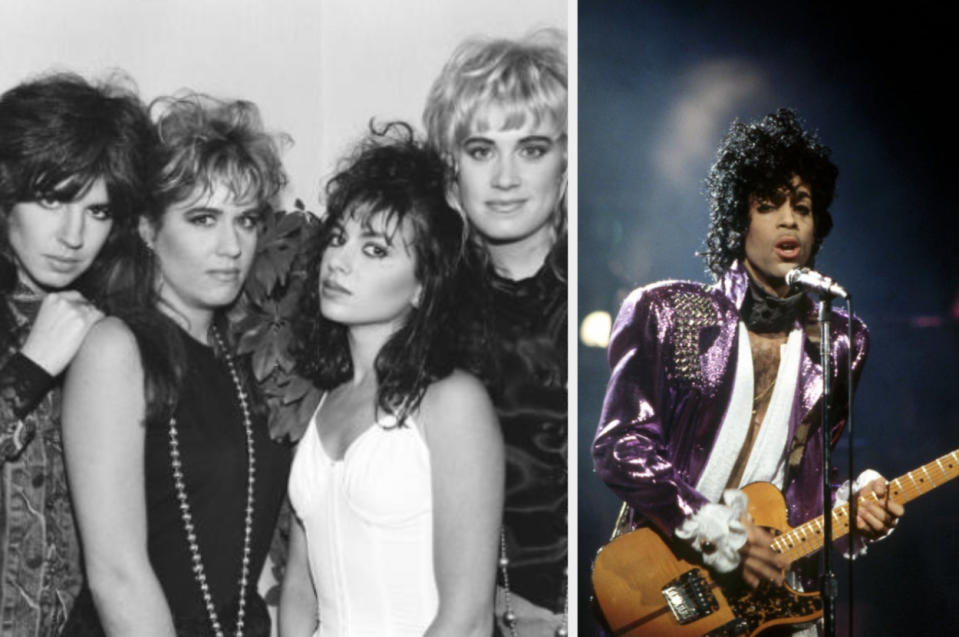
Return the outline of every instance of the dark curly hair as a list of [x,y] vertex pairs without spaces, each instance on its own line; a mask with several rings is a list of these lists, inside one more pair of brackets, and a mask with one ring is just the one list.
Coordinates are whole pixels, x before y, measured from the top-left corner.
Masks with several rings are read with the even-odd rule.
[[707,247],[698,254],[703,257],[708,271],[718,279],[733,262],[744,257],[744,239],[750,223],[749,200],[751,195],[775,200],[778,190],[787,185],[795,174],[811,188],[814,237],[811,259],[815,257],[824,239],[833,227],[829,207],[833,199],[838,169],[830,159],[830,149],[819,142],[816,136],[803,130],[796,112],[783,108],[750,125],[735,120],[720,146],[706,181],[706,193],[710,207],[710,225],[705,242]]
[[394,121],[379,128],[371,121],[369,133],[326,186],[327,208],[309,266],[307,280],[312,282],[302,298],[294,348],[300,372],[322,390],[332,389],[351,378],[353,372],[346,327],[321,316],[318,280],[322,256],[331,238],[346,219],[355,218],[366,225],[377,215],[385,215],[388,226],[398,228],[404,224],[412,231],[411,247],[414,255],[416,280],[423,286],[418,307],[412,308],[403,326],[391,336],[377,355],[374,366],[377,380],[377,408],[395,416],[400,425],[418,406],[429,384],[450,374],[456,365],[458,348],[453,314],[459,289],[460,265],[466,233],[461,217],[446,203],[445,166],[439,155],[417,140],[410,125]]

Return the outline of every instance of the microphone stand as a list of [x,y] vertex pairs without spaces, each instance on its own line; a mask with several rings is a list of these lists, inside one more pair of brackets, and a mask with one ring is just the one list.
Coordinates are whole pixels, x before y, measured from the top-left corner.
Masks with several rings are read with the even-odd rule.
[[818,317],[820,326],[820,355],[823,379],[823,404],[821,412],[823,457],[822,478],[823,508],[823,572],[821,582],[821,594],[823,605],[824,637],[831,637],[835,636],[835,607],[838,591],[836,576],[832,569],[832,542],[831,487],[830,483],[831,469],[831,433],[828,426],[832,388],[831,334],[830,330],[832,311],[831,305],[832,295],[827,292],[820,292]]

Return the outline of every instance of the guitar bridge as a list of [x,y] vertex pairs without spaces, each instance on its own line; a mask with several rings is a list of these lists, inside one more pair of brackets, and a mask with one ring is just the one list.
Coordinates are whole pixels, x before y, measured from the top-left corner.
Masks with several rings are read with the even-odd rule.
[[719,605],[711,590],[710,585],[700,570],[694,569],[684,573],[666,585],[661,591],[677,622],[682,625],[701,619],[718,610]]

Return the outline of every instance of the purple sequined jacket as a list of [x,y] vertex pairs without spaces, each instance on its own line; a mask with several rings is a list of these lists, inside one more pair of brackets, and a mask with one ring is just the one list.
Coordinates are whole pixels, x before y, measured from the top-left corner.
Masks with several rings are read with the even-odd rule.
[[[592,452],[596,470],[602,479],[633,509],[633,527],[650,522],[669,534],[707,501],[695,488],[717,437],[731,394],[736,371],[739,311],[747,291],[748,279],[742,264],[735,263],[715,286],[676,281],[653,284],[633,291],[625,301],[613,327],[608,356],[612,371]],[[815,309],[803,318],[806,329],[798,382],[789,424],[787,468],[784,487],[790,525],[796,525],[818,515],[822,509],[821,479],[822,441],[820,427],[822,380]],[[845,425],[848,343],[846,313],[836,310],[832,324],[833,395],[831,437],[834,445]],[[853,332],[854,347],[853,378],[857,382],[866,358],[868,335],[865,325],[855,317]]]

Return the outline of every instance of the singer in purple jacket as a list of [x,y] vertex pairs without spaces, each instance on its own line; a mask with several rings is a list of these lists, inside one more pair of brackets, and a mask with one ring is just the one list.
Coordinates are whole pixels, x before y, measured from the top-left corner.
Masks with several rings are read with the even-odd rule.
[[[593,449],[594,466],[601,477],[630,506],[632,527],[649,524],[691,543],[707,565],[723,573],[739,568],[744,580],[753,587],[764,581],[782,582],[785,562],[769,548],[772,537],[749,520],[741,487],[755,481],[771,481],[785,493],[790,525],[797,525],[821,513],[821,438],[822,376],[815,308],[809,297],[785,283],[785,275],[793,268],[810,265],[833,223],[829,211],[838,172],[826,147],[801,127],[794,112],[783,109],[752,124],[734,123],[719,149],[707,181],[711,223],[703,255],[715,285],[676,281],[657,283],[635,290],[625,301],[613,328],[609,351],[612,372]],[[853,383],[857,382],[867,355],[868,333],[862,321],[853,317],[853,343],[846,336],[848,316],[837,310],[832,326],[833,403],[830,407],[832,444],[838,440],[846,419],[847,360],[852,356]],[[886,499],[884,505],[862,505],[856,524],[861,534],[869,540],[885,536],[903,513],[901,506]],[[852,489],[868,489],[885,499],[885,481],[874,472],[865,472]]]

